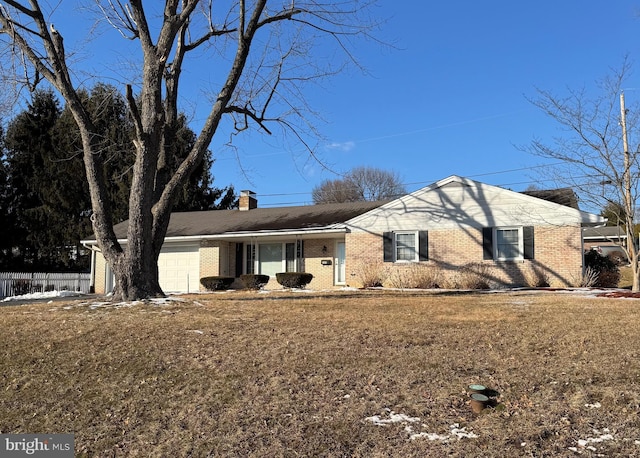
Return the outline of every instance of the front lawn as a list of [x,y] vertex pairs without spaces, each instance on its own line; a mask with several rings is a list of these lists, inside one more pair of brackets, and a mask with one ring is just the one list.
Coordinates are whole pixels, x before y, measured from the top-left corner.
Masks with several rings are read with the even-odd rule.
[[[0,392],[0,433],[75,433],[76,456],[288,456],[485,456],[597,456],[628,456],[640,454],[640,301],[632,299],[608,299],[565,292],[434,293],[430,292],[353,291],[330,293],[301,292],[243,293],[238,292],[182,297],[182,301],[115,306],[81,301],[1,307]],[[467,385],[480,382],[497,393],[496,406],[474,415],[469,404]]]

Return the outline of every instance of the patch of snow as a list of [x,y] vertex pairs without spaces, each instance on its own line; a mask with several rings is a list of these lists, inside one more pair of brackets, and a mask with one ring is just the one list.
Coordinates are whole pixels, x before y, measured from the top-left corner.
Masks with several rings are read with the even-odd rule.
[[88,309],[93,310],[100,308],[107,308],[130,307],[143,304],[147,304],[153,306],[162,306],[171,305],[172,302],[185,302],[185,299],[173,296],[169,296],[164,298],[154,298],[142,301],[134,301],[112,302],[108,301],[94,302],[88,304]]
[[466,431],[465,427],[461,428],[459,424],[455,423],[448,428],[450,429],[448,434],[442,434],[423,432],[412,434],[412,429],[409,425],[405,429],[405,431],[410,432],[410,440],[425,438],[431,441],[436,441],[447,442],[453,439],[460,440],[466,438],[475,438],[479,437],[475,433]]
[[187,330],[187,332],[191,332],[203,335],[205,333],[201,330]]
[[365,420],[370,422],[377,426],[385,427],[394,424],[405,424],[404,431],[409,434],[409,439],[413,440],[425,438],[431,441],[438,441],[445,442],[456,439],[459,440],[466,438],[475,438],[479,437],[475,433],[468,431],[457,423],[450,425],[448,434],[443,434],[424,432],[414,433],[414,428],[410,425],[420,421],[420,417],[413,417],[403,414],[399,414],[389,409],[385,409],[387,414],[381,416],[377,415],[365,418]]
[[478,437],[475,433],[471,432],[467,432],[465,427],[461,428],[459,424],[455,424],[450,426],[450,435],[451,435],[458,438],[458,439],[467,438],[476,438]]
[[186,299],[173,296],[166,296],[168,297],[160,298],[153,298],[148,300],[149,304],[151,305],[162,306],[167,305],[171,305],[171,302],[185,302],[185,300]]
[[600,403],[598,402],[596,402],[592,404],[587,403],[586,405],[585,403],[585,407],[593,409],[597,409],[602,407]]
[[388,409],[384,409],[388,412],[386,418],[381,418],[383,417],[377,415],[370,417],[365,418],[365,421],[369,421],[378,426],[387,426],[391,424],[398,423],[407,423],[417,422],[421,419],[417,417],[412,417],[402,414],[398,414]]
[[73,297],[82,296],[84,293],[73,291],[54,291],[45,292],[33,293],[15,296],[10,296],[3,299],[2,298],[2,302],[18,301],[25,300],[32,300],[43,299],[56,298]]
[[90,310],[94,310],[99,308],[120,307],[130,307],[136,303],[130,302],[132,303],[122,302],[117,303],[111,302],[94,302],[89,304],[89,308]]
[[583,449],[591,451],[597,451],[597,448],[590,444],[601,443],[607,441],[614,440],[614,436],[610,432],[609,428],[604,428],[601,432],[597,430],[593,430],[594,433],[600,436],[593,437],[589,437],[585,439],[579,439],[577,442],[578,447],[569,447],[569,450],[581,454]]
[[425,438],[430,441],[440,441],[445,442],[449,440],[451,438],[447,435],[440,435],[436,433],[432,433],[422,432],[421,433],[411,434],[410,436],[410,440],[414,440],[418,439]]

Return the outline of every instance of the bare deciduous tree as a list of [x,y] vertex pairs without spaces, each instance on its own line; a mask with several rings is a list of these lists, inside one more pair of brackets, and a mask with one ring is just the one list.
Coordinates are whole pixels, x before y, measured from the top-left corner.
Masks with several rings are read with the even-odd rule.
[[[623,93],[625,77],[630,72],[630,65],[625,61],[620,70],[598,82],[599,96],[589,97],[585,90],[570,90],[567,96],[561,97],[546,91],[538,91],[539,97],[531,102],[560,125],[564,131],[549,144],[537,139],[524,150],[541,157],[558,161],[549,174],[552,179],[578,191],[582,201],[594,208],[620,208],[621,222],[627,233],[628,246],[627,250],[633,273],[633,291],[640,290],[640,272],[638,268],[638,252],[634,237],[636,205],[640,183],[640,138],[638,130],[639,111],[636,103],[633,109],[627,110],[623,104]],[[626,132],[620,127],[626,127]]]
[[345,175],[343,179],[325,180],[313,189],[312,197],[315,204],[360,201],[374,201],[397,197],[407,193],[397,173],[376,168],[363,166],[354,168]]
[[[117,241],[107,199],[96,130],[77,93],[82,83],[75,81],[63,40],[65,31],[51,23],[59,6],[36,0],[1,0],[0,5],[0,37],[6,46],[3,52],[15,71],[15,79],[31,89],[45,79],[62,95],[80,130],[93,210],[92,220],[99,247],[114,273],[116,282],[114,296],[126,300],[163,295],[158,280],[157,261],[165,236],[173,203],[179,190],[201,161],[223,118],[230,117],[237,132],[256,127],[269,134],[275,124],[288,131],[305,144],[305,128],[314,129],[304,116],[309,113],[300,86],[306,81],[338,71],[329,59],[324,67],[314,55],[314,44],[327,37],[351,60],[350,47],[352,39],[370,32],[372,24],[366,14],[369,1],[247,0],[214,2],[210,0],[166,0],[164,4],[146,5],[140,0],[92,1],[105,22],[119,32],[123,39],[138,42],[140,52],[137,79],[126,84],[126,95],[135,128],[134,142],[136,153],[130,196],[127,242],[124,247]],[[228,69],[211,103],[210,110],[191,152],[173,174],[169,172],[166,145],[172,143],[187,60],[198,49],[200,62],[190,61],[190,71],[208,72],[222,68]],[[54,8],[45,12],[41,6]]]

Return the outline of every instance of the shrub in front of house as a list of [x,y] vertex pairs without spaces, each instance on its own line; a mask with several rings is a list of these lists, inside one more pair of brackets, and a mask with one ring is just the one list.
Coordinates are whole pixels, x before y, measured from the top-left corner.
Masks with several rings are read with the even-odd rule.
[[583,272],[581,277],[578,282],[574,281],[572,286],[583,287],[592,287],[596,284],[598,280],[598,276],[599,276],[597,271],[590,267],[586,267]]
[[388,276],[388,271],[382,264],[374,262],[366,262],[362,261],[355,269],[356,278],[358,279],[364,288],[377,287],[381,287],[387,278]]
[[214,291],[225,290],[229,289],[231,285],[234,281],[234,277],[218,276],[211,276],[207,277],[200,278],[200,282],[203,287],[210,291]]
[[478,290],[490,289],[490,271],[489,267],[482,263],[477,262],[475,263],[469,263],[462,266],[457,273],[458,274],[456,279],[457,287],[463,289],[480,289]]
[[387,281],[391,287],[401,289],[409,288],[414,289],[427,289],[440,288],[442,281],[442,271],[439,267],[416,264],[410,264],[406,266],[395,266],[396,268],[390,271]]
[[244,287],[248,289],[254,290],[258,290],[263,288],[269,281],[269,276],[260,274],[244,274],[240,276],[240,280]]
[[286,288],[303,288],[310,283],[313,278],[312,274],[304,272],[284,272],[280,273],[276,273],[277,282],[281,285]]
[[620,279],[620,273],[618,265],[608,257],[601,255],[594,250],[588,250],[584,256],[585,267],[597,273],[597,279],[593,284],[594,287],[609,288],[617,287]]
[[524,275],[526,285],[530,287],[535,288],[549,287],[550,285],[549,277],[547,273],[538,269],[533,269],[535,270],[526,271]]

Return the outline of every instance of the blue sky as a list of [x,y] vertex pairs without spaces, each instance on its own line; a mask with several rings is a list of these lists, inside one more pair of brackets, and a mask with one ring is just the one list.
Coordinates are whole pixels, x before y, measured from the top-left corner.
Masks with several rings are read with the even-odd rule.
[[[523,2],[501,0],[482,2],[462,0],[400,2],[383,0],[376,14],[389,19],[380,32],[381,38],[396,43],[396,51],[370,45],[360,48],[359,57],[370,73],[369,77],[353,71],[334,78],[325,91],[310,95],[310,99],[328,122],[320,127],[328,140],[318,148],[321,158],[332,167],[343,171],[361,165],[393,170],[398,173],[410,192],[454,173],[520,191],[534,183],[542,188],[553,187],[554,183],[541,182],[538,168],[544,161],[519,150],[535,138],[548,139],[560,133],[555,124],[526,99],[536,96],[536,87],[563,95],[568,87],[594,89],[594,82],[622,64],[625,54],[634,62],[640,57],[640,2],[623,0],[612,1],[578,0]],[[231,182],[239,189],[251,189],[258,193],[259,205],[309,203],[311,189],[324,179],[335,177],[313,162],[306,162],[294,152],[294,164],[291,152],[248,142],[242,156],[251,181],[247,181],[229,154],[221,151],[213,170],[218,184]]]
[[[395,45],[395,49],[361,42],[354,52],[369,74],[351,69],[306,93],[311,106],[327,121],[317,126],[324,136],[314,149],[323,163],[341,173],[357,166],[370,166],[398,172],[409,192],[454,174],[521,191],[533,183],[544,189],[555,184],[539,181],[541,160],[519,150],[536,138],[544,140],[558,134],[557,126],[526,99],[536,96],[536,87],[563,95],[568,87],[594,89],[594,82],[619,67],[627,54],[638,73],[640,53],[640,0],[597,1],[593,0],[541,0],[534,2],[492,0],[481,2],[470,0],[411,1],[380,0],[374,15],[385,22],[376,36]],[[279,141],[255,134],[237,138],[240,165],[234,153],[223,146],[229,137],[223,132],[210,145],[216,161],[212,170],[217,186],[233,184],[237,190],[250,189],[257,193],[260,206],[311,204],[311,190],[323,180],[336,178],[299,148],[282,148]],[[72,23],[53,17],[68,46],[74,42]],[[193,105],[195,126],[202,115],[200,95],[194,90],[185,108]],[[126,48],[112,47],[103,57],[127,54]],[[193,81],[207,85],[209,76],[206,72]],[[640,92],[630,92],[627,98],[640,97]],[[123,40],[108,42],[122,46]]]

